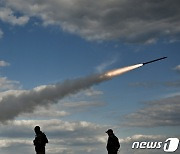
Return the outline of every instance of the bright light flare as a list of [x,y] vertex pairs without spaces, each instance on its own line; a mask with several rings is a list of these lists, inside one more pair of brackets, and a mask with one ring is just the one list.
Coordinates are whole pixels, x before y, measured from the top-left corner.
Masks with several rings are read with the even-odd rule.
[[129,71],[133,70],[142,66],[144,65],[142,64],[135,64],[137,65],[133,65],[121,68],[112,70],[107,72],[102,76],[107,77],[111,77],[109,78],[114,77],[120,75]]

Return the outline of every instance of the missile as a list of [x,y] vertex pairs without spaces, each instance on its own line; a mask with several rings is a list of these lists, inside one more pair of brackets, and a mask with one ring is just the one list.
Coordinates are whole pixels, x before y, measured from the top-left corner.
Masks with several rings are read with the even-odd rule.
[[161,58],[160,58],[150,61],[143,63],[142,64],[144,65],[154,62],[165,59],[166,58],[168,57],[163,57]]

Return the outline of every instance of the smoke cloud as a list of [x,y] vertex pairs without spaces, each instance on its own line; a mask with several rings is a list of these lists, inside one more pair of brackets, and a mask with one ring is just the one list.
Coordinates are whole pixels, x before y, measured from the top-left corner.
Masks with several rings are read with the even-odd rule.
[[56,103],[61,99],[72,94],[74,94],[80,91],[102,82],[110,79],[115,76],[122,74],[139,67],[143,65],[140,64],[139,65],[135,65],[129,66],[111,71],[101,74],[92,75],[85,77],[80,78],[71,80],[67,80],[61,83],[59,83],[52,85],[46,85],[37,87],[31,90],[13,91],[8,91],[0,94],[1,95],[0,102],[0,122],[5,122],[9,120],[13,120],[14,118],[23,113],[29,113],[33,112],[36,107],[41,106],[48,106],[48,105]]

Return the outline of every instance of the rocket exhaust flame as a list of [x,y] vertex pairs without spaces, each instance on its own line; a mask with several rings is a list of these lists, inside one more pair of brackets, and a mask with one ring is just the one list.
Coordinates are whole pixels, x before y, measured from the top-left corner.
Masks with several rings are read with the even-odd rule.
[[133,70],[142,66],[144,65],[142,64],[135,64],[137,65],[133,65],[121,68],[112,70],[105,73],[103,76],[107,77],[111,77],[109,78],[113,77],[118,76],[127,72]]

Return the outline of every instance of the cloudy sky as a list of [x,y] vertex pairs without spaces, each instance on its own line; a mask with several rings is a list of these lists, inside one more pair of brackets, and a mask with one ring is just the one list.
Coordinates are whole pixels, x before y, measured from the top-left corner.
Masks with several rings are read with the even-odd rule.
[[[169,137],[180,137],[179,131],[180,127],[180,44],[180,0],[158,0],[154,1],[150,0],[94,0],[88,1],[81,0],[0,0],[0,153],[7,154],[17,154],[22,153],[31,154],[35,152],[32,142],[34,136],[33,127],[39,125],[46,134],[50,142],[46,148],[48,154],[106,154],[106,146],[107,136],[104,132],[111,127],[121,142],[120,154],[145,154],[164,153],[162,148],[157,150],[139,150],[131,148],[133,141],[164,141]],[[141,63],[165,56],[169,57],[164,60],[144,66],[120,76],[107,80],[98,80],[97,74],[113,69]]]

